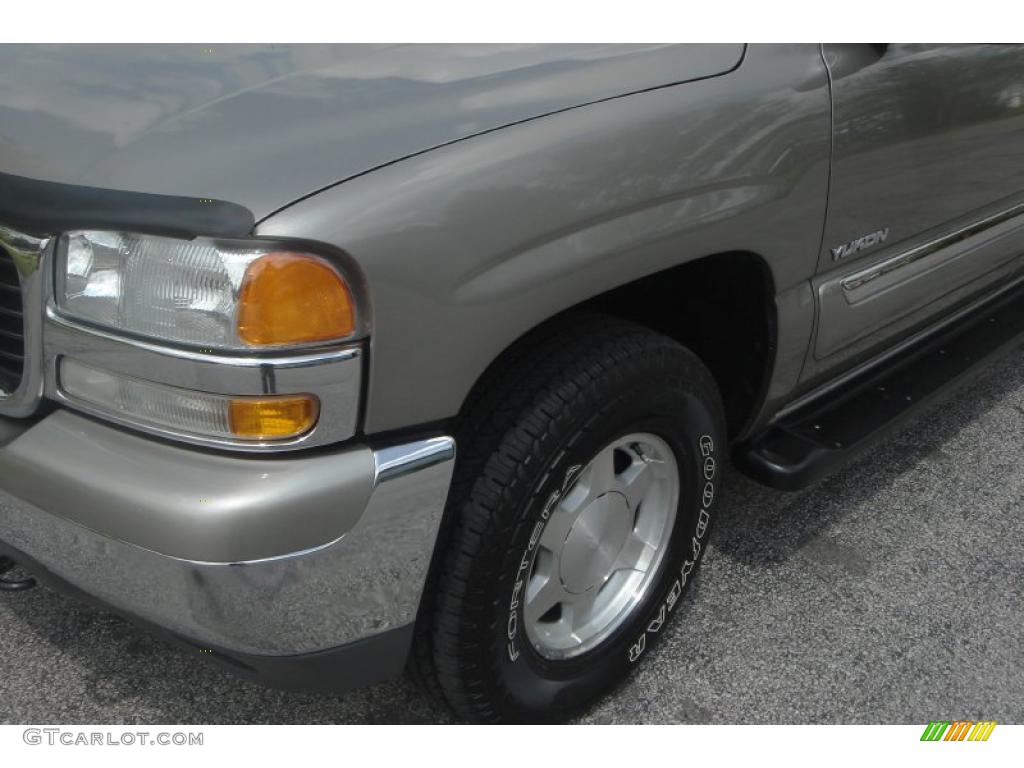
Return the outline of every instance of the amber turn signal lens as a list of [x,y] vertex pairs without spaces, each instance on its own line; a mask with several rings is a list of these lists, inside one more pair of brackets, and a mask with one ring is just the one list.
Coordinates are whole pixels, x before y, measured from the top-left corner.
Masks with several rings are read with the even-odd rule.
[[310,394],[298,396],[283,396],[260,398],[252,397],[231,399],[229,406],[229,422],[231,431],[236,437],[254,440],[270,440],[297,437],[309,431],[316,423],[319,413],[319,400]]
[[245,343],[255,346],[272,346],[326,341],[344,338],[352,334],[355,328],[355,310],[349,289],[340,274],[326,262],[310,255],[286,252],[273,252],[259,258],[248,266],[240,288],[237,322],[238,335]]

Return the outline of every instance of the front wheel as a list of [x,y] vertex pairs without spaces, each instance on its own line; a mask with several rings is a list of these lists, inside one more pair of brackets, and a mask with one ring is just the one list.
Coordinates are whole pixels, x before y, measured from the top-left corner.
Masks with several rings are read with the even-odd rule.
[[588,705],[626,676],[660,637],[703,554],[713,516],[724,432],[721,402],[710,373],[691,352],[670,339],[633,324],[597,316],[575,318],[522,343],[463,420],[459,438],[460,459],[448,507],[454,521],[436,580],[419,657],[430,666],[442,696],[461,718],[488,721],[542,721],[563,719]]

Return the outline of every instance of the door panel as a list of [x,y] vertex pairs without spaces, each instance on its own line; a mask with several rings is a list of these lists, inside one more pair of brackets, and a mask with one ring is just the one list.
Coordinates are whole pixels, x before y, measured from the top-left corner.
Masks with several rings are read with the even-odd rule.
[[815,354],[820,360],[885,330],[892,334],[915,325],[915,320],[949,306],[999,280],[1005,279],[1024,267],[1021,244],[1024,240],[1024,205],[931,243],[927,243],[866,266],[853,273],[834,274],[819,283],[818,290],[821,323],[815,344]]
[[1009,45],[827,45],[822,47],[832,80],[833,110],[833,154],[828,213],[820,257],[820,275],[813,281],[819,300],[818,330],[805,378],[855,363],[936,319],[935,315],[1016,275],[1024,244],[1024,184],[1024,47]]

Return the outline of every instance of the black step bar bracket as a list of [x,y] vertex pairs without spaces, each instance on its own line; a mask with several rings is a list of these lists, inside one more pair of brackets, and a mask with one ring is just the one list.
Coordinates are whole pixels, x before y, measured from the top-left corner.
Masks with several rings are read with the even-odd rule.
[[797,490],[805,488],[870,448],[925,407],[964,385],[984,369],[985,364],[1017,348],[1024,338],[1024,289],[1017,288],[912,348],[885,365],[867,372],[777,420],[763,432],[736,446],[733,459],[740,470],[765,485],[782,490]]

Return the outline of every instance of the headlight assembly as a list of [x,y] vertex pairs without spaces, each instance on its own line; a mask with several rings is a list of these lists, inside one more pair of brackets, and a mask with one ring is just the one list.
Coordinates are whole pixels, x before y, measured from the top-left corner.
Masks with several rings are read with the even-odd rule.
[[62,315],[115,332],[217,350],[245,350],[306,346],[351,338],[357,328],[356,306],[346,280],[336,268],[317,255],[282,249],[280,245],[203,239],[187,240],[119,232],[75,231],[62,236],[57,256],[56,303]]
[[360,405],[363,342],[369,330],[362,273],[349,256],[328,247],[296,241],[164,237],[125,232],[69,231],[59,237],[50,261],[54,273],[47,302],[41,365],[45,370],[44,393],[69,407],[121,424],[170,438],[208,446],[249,451],[288,450],[337,442],[355,435]]

